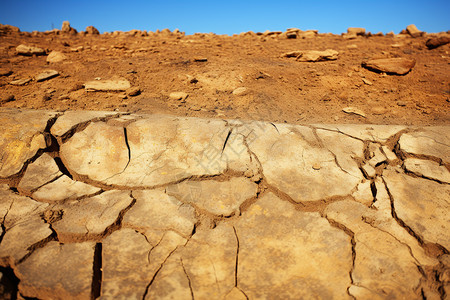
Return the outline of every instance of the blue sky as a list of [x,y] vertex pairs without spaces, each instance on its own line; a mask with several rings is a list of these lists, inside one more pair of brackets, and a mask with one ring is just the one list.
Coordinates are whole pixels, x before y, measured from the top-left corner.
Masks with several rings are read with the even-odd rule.
[[285,30],[293,26],[302,30],[316,29],[320,32],[330,32],[338,34],[346,31],[346,27],[363,27],[372,32],[385,32],[393,31],[397,33],[410,24],[415,24],[421,30],[429,32],[437,32],[450,30],[450,0],[409,1],[401,0],[356,1],[352,0],[320,1],[292,1],[288,0],[274,1],[237,1],[233,0],[225,1],[138,1],[128,0],[90,1],[82,0],[78,1],[62,0],[57,1],[41,0],[0,0],[0,23],[17,26],[23,31],[43,31],[61,27],[63,21],[68,20],[74,28],[80,31],[93,24],[100,32],[118,30],[127,31],[133,29],[152,30],[168,28],[172,30],[178,28],[188,34],[199,32],[213,32],[219,34],[232,34],[246,31]]

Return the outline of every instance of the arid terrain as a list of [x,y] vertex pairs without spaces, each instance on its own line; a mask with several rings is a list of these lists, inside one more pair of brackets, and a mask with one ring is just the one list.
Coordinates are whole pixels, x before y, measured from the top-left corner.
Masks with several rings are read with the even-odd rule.
[[[44,33],[26,33],[4,30],[0,40],[0,68],[5,76],[0,76],[0,93],[3,107],[67,110],[98,110],[157,113],[187,116],[252,119],[295,124],[330,123],[401,124],[429,125],[447,124],[449,120],[449,73],[449,43],[431,50],[425,45],[428,39],[438,36],[448,38],[448,33],[432,34],[422,33],[414,37],[406,31],[401,34],[373,35],[367,33],[363,35],[350,34],[336,35],[319,33],[312,31],[299,31],[255,33],[251,32],[230,36],[210,34],[198,34],[186,36],[178,31],[172,32],[165,30],[157,33],[138,31],[97,34],[75,33],[70,27],[65,32],[57,30]],[[406,75],[392,75],[363,68],[362,63],[371,59],[398,57],[415,60],[413,68]],[[125,79],[141,92],[136,96],[127,96],[125,92],[91,92],[83,89],[84,83],[94,80]],[[331,49],[338,52],[337,59],[314,62],[299,61],[294,57],[281,57],[286,52]],[[9,84],[16,79],[32,79],[47,69],[59,71],[59,76],[40,82],[33,80],[20,87]],[[16,49],[20,44],[42,48],[43,55],[18,55]],[[53,51],[61,52],[65,59],[59,62],[47,62],[48,54]],[[345,107],[351,107],[364,115],[343,113]],[[182,92],[181,95],[170,97],[173,92]]]
[[60,31],[21,33],[17,27],[0,26],[0,299],[233,299],[447,299],[450,294],[450,196],[449,33],[427,34],[410,25],[400,34],[371,34],[360,28],[349,28],[347,33],[336,35],[290,29],[285,32],[245,33],[233,36],[202,34],[187,36],[177,30],[153,33],[138,31],[99,34],[93,26],[79,33],[65,21]]

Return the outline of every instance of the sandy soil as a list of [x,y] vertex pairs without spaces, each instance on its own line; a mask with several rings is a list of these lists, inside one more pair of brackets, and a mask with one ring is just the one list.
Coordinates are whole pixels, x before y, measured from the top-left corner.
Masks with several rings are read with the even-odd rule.
[[[446,124],[450,121],[449,44],[430,50],[424,45],[429,36],[414,38],[406,34],[391,36],[359,36],[355,39],[347,39],[337,35],[321,34],[311,38],[288,39],[282,36],[253,34],[230,36],[202,34],[188,36],[161,33],[143,37],[126,34],[113,35],[49,34],[10,33],[0,37],[0,69],[13,71],[9,76],[0,76],[0,93],[3,107],[68,110],[112,110],[208,117],[253,119],[297,124],[314,123],[355,123],[431,125]],[[375,73],[360,66],[362,62],[370,58],[404,57],[416,59],[416,63],[412,71],[403,76]],[[83,87],[83,83],[96,79],[125,78],[141,90],[140,95],[132,97],[123,92],[88,92]],[[332,49],[339,51],[338,60],[318,62],[300,62],[293,58],[281,58],[282,53],[297,50],[321,50]],[[42,47],[49,53],[53,50],[64,52],[68,59],[59,63],[48,63],[45,56],[21,56],[16,54],[16,47],[20,44]],[[42,82],[33,81],[23,86],[14,86],[8,83],[16,79],[32,78],[48,68],[61,72],[59,76]],[[173,92],[184,92],[189,95],[185,101],[174,100],[168,96]],[[365,117],[343,112],[344,107],[353,107],[362,111]],[[246,87],[247,91],[240,95],[232,93],[238,87]],[[205,57],[208,61],[195,61]]]

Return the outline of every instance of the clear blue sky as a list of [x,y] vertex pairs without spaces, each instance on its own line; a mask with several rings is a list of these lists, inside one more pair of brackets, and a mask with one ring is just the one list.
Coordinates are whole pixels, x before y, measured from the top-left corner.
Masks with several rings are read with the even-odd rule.
[[0,0],[0,23],[17,26],[23,31],[44,31],[59,28],[64,20],[68,20],[74,28],[80,31],[85,30],[86,26],[93,25],[101,32],[118,30],[127,31],[133,29],[152,30],[168,28],[172,30],[178,28],[188,34],[199,32],[213,32],[219,34],[231,34],[247,31],[284,30],[293,26],[302,30],[316,29],[320,32],[330,32],[338,34],[346,31],[346,27],[363,27],[372,32],[385,32],[393,31],[397,33],[410,24],[415,24],[421,30],[429,32],[437,32],[450,30],[450,0],[430,0],[426,1],[408,0],[399,0],[357,1],[353,0],[293,1],[289,0],[273,1],[248,1],[242,0],[217,1],[213,0],[207,1],[155,1],[111,0],[107,1],[83,0],[76,1],[64,0],[53,1],[45,0]]

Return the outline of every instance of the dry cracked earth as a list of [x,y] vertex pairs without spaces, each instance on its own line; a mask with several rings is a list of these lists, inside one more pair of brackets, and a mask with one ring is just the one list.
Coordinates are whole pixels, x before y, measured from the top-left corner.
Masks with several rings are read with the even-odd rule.
[[229,120],[99,111],[59,111],[1,108],[0,113],[0,214],[1,218],[0,257],[3,298],[28,299],[290,299],[445,299],[450,292],[450,229],[448,213],[450,197],[449,126],[357,125],[295,125],[256,121]]

